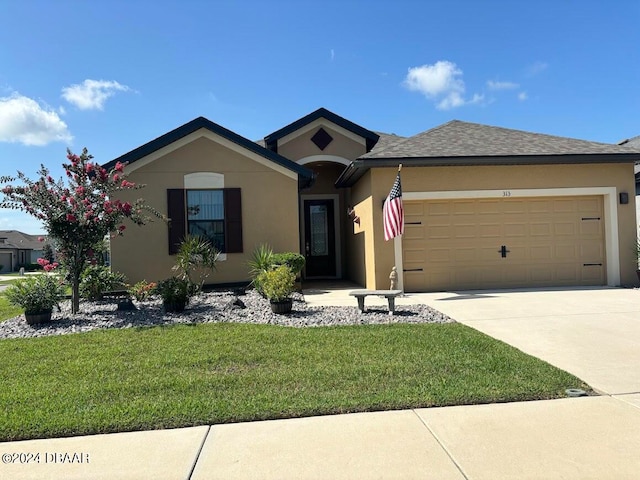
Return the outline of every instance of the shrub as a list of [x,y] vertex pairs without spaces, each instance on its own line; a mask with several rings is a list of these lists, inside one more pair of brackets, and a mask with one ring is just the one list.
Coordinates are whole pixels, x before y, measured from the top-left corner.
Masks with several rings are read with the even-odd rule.
[[128,293],[138,301],[142,301],[147,300],[151,296],[152,296],[157,285],[155,282],[147,282],[143,280],[133,285],[128,288]]
[[273,256],[274,254],[272,248],[267,244],[261,244],[253,250],[252,258],[248,263],[249,269],[249,273],[252,279],[251,285],[261,294],[264,295],[264,294],[260,280],[260,275],[265,272],[271,269],[273,265]]
[[257,277],[258,281],[261,286],[263,293],[269,300],[277,302],[289,298],[294,289],[295,281],[295,276],[291,269],[285,265],[281,265],[275,269],[264,271]]
[[81,276],[80,287],[80,293],[81,297],[90,300],[101,300],[103,293],[125,286],[125,277],[121,273],[113,272],[107,266],[92,265],[85,268]]
[[171,303],[183,303],[186,305],[192,293],[191,285],[187,279],[176,277],[171,277],[159,281],[153,290],[153,293],[162,297],[162,301],[164,304]]
[[[176,263],[173,267],[173,270],[178,272],[179,278],[185,280],[190,284],[190,288],[195,291],[199,290],[202,286],[209,273],[207,270],[215,270],[217,261],[219,257],[219,251],[206,239],[199,236],[188,235],[180,244],[178,252],[176,256]],[[199,277],[195,280],[196,271]]]
[[24,309],[26,314],[36,314],[52,310],[54,306],[59,306],[58,303],[64,294],[64,286],[59,277],[55,275],[42,274],[32,276],[16,281],[5,290],[5,294],[9,302]]
[[289,267],[296,277],[297,277],[305,266],[305,257],[299,253],[289,252],[285,252],[283,253],[276,253],[272,255],[272,265],[274,266],[285,265]]

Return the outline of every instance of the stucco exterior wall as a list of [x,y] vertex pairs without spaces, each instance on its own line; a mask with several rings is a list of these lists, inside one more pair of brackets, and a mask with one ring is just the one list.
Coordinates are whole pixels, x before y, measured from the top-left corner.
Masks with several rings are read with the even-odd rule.
[[[617,193],[629,192],[629,204],[622,205],[615,198],[618,221],[618,242],[620,269],[620,283],[626,285],[637,284],[634,246],[636,237],[635,183],[632,164],[582,164],[576,165],[471,166],[451,167],[404,167],[401,174],[403,193],[449,191],[539,189],[587,187],[616,187]],[[352,196],[361,220],[360,232],[355,235],[365,235],[364,268],[367,288],[388,288],[388,275],[394,263],[394,241],[385,242],[382,226],[382,205],[394,181],[397,168],[380,168],[371,170],[352,187]],[[358,272],[356,265],[352,265],[350,272]],[[353,279],[362,278],[362,273],[356,273]],[[352,248],[357,248],[357,242],[351,241]]]
[[[278,142],[278,153],[283,156],[294,161],[307,157],[315,155],[324,155],[337,156],[352,160],[366,153],[366,149],[364,141],[358,142],[340,133],[328,126],[322,125],[325,131],[330,134],[333,139],[329,145],[323,150],[317,147],[311,140],[321,126],[318,126],[307,131],[288,141],[286,137]],[[284,139],[285,143],[281,143]]]
[[[227,259],[218,263],[217,270],[208,278],[207,283],[222,283],[241,282],[249,279],[247,263],[255,247],[262,243],[268,243],[276,251],[299,251],[298,210],[298,179],[291,178],[237,152],[223,146],[208,138],[198,138],[192,142],[162,157],[135,170],[130,174],[129,181],[146,184],[146,188],[135,191],[122,192],[121,200],[130,200],[141,197],[164,215],[167,211],[167,188],[184,188],[184,174],[199,172],[212,172],[224,174],[224,188],[241,188],[243,243],[243,253],[227,254]],[[141,280],[154,281],[172,276],[171,268],[174,263],[174,257],[168,254],[168,226],[157,218],[153,223],[140,227],[128,224],[124,235],[111,240],[112,269],[124,273],[130,283]]]
[[356,214],[360,219],[360,224],[352,223],[352,234],[347,240],[347,251],[349,252],[347,264],[349,279],[367,288],[374,288],[375,282],[375,258],[374,243],[375,229],[373,217],[373,203],[371,189],[371,170],[362,177],[358,183],[351,188],[351,202]]

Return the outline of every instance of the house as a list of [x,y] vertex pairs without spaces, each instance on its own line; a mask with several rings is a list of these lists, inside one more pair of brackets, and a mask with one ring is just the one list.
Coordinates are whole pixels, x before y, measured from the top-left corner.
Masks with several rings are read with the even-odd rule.
[[[172,219],[168,225],[158,221],[140,228],[132,228],[112,242],[112,266],[133,281],[162,279],[170,275],[177,244],[186,233],[205,234],[223,251],[214,280],[216,284],[248,281],[248,262],[255,247],[266,242],[277,251],[297,251],[305,255],[307,262],[304,274],[306,279],[348,279],[368,288],[388,288],[391,268],[397,266],[400,286],[407,291],[575,285],[621,285],[635,282],[635,189],[633,166],[640,156],[633,148],[519,131],[455,120],[409,138],[377,133],[321,108],[254,142],[200,117],[108,163],[107,168],[124,161],[131,181],[146,184],[141,196]],[[391,188],[400,164],[405,215],[405,234],[386,243],[383,235],[382,205]],[[122,192],[122,200],[134,200],[138,192]]]
[[4,273],[18,270],[20,266],[36,263],[37,259],[42,257],[44,243],[39,240],[42,236],[28,234],[14,230],[0,230],[0,272]]

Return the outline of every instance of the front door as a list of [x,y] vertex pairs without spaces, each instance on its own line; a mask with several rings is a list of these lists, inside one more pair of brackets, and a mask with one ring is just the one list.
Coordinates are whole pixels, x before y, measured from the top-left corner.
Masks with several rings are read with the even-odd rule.
[[304,200],[303,204],[304,212],[305,234],[304,245],[306,261],[306,277],[336,277],[336,269],[335,233],[334,214],[334,199],[319,199],[317,200]]

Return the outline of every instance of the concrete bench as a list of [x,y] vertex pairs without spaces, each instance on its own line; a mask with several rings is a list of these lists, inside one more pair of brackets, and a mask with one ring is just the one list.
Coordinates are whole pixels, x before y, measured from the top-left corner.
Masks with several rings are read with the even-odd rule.
[[370,295],[376,296],[385,296],[388,302],[389,311],[389,315],[393,315],[395,311],[395,298],[403,293],[401,290],[357,290],[349,293],[350,296],[355,296],[358,302],[358,307],[361,313],[365,312],[364,305],[364,298]]

